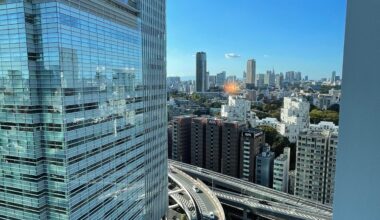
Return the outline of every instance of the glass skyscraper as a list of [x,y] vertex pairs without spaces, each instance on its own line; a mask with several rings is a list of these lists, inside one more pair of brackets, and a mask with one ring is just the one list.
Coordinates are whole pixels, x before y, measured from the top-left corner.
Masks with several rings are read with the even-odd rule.
[[158,219],[165,215],[168,203],[167,199],[166,98],[166,53],[165,0],[2,0],[0,4],[0,219]]

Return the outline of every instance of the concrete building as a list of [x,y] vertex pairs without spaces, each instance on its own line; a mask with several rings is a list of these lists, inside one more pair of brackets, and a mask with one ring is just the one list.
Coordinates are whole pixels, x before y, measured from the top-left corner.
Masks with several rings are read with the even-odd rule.
[[275,129],[277,129],[277,127],[278,127],[280,123],[277,119],[278,118],[270,118],[269,117],[265,118],[256,120],[256,126],[267,126],[271,127]]
[[273,180],[273,165],[275,156],[274,152],[270,152],[270,146],[267,144],[263,145],[262,146],[261,151],[256,157],[255,179],[255,183],[264,186],[271,188],[272,188]]
[[258,129],[252,128],[247,128],[242,130],[240,140],[240,178],[247,181],[255,182],[256,157],[260,152],[261,146],[265,144],[265,136],[264,132]]
[[0,106],[1,174],[0,219],[159,219],[165,216],[168,206],[166,92],[166,2],[157,0],[131,1],[87,1],[83,0],[69,1],[46,0],[42,1],[0,1],[0,45],[0,88],[2,92]]
[[205,168],[211,170],[218,172],[221,172],[221,161],[222,139],[222,131],[223,121],[220,119],[212,118],[208,118],[210,119],[207,119],[206,129],[206,133],[205,162]]
[[207,62],[206,53],[204,52],[197,52],[196,55],[196,92],[206,92],[207,90],[207,85],[208,81],[207,74]]
[[229,120],[235,121],[241,121],[250,123],[253,128],[255,126],[256,114],[252,111],[251,110],[251,101],[247,100],[240,96],[234,95],[230,95],[228,99],[228,105],[222,105],[221,108],[221,116]]
[[274,161],[273,172],[273,189],[284,192],[288,193],[289,177],[290,156],[290,148],[285,146],[283,154],[279,155]]
[[314,200],[326,204],[333,205],[334,181],[336,166],[336,154],[338,142],[338,133],[330,130],[308,130],[300,133],[297,143],[296,168],[295,189],[295,195]]
[[256,76],[256,61],[253,59],[251,59],[247,61],[246,79],[246,84],[255,86]]
[[173,129],[172,150],[172,159],[175,160],[187,163],[191,163],[191,126],[192,118],[194,118],[194,116],[187,115],[185,116],[177,116],[173,118]]
[[222,129],[222,143],[221,148],[222,146],[221,166],[221,173],[228,175],[239,178],[240,144],[240,132],[244,127],[246,123],[235,121],[224,121]]
[[310,104],[304,98],[298,97],[284,97],[284,104],[281,110],[281,122],[277,128],[278,132],[282,135],[287,137],[291,143],[296,143],[299,132],[309,127],[310,120],[309,117],[309,112]]
[[205,117],[197,117],[192,119],[191,126],[191,155],[190,164],[200,167],[204,167],[205,159],[206,137],[206,128],[207,118]]
[[295,191],[295,170],[291,170],[290,172],[289,170],[289,176],[288,174],[289,179],[288,192],[289,194],[294,195]]
[[264,80],[264,85],[267,86],[275,86],[275,79],[276,79],[274,70],[272,71],[268,70],[265,75]]

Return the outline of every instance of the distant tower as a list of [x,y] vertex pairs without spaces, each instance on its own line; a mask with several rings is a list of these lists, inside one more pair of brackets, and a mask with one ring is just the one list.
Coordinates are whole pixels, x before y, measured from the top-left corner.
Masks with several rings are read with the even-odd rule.
[[247,65],[246,78],[246,84],[253,85],[253,86],[255,85],[256,75],[256,61],[253,59],[251,59],[247,61]]
[[331,76],[331,80],[330,80],[332,84],[335,83],[336,75],[336,71],[333,71]]
[[196,91],[199,92],[205,92],[207,89],[207,81],[208,83],[207,74],[207,68],[206,53],[204,52],[197,52],[196,57]]

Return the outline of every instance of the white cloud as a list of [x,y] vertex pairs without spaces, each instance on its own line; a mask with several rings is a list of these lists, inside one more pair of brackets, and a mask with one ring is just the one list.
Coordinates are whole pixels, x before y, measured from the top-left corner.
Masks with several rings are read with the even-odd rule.
[[226,59],[233,59],[241,57],[240,56],[240,55],[233,53],[226,53],[225,56]]
[[264,54],[263,57],[265,58],[269,58],[270,56],[271,55]]

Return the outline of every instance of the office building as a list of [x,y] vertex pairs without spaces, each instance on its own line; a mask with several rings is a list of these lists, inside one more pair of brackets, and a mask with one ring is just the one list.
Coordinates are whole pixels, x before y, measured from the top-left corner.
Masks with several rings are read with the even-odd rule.
[[273,166],[275,154],[273,154],[275,153],[270,151],[270,146],[267,144],[261,146],[261,151],[256,157],[255,179],[255,183],[264,186],[271,188],[273,183]]
[[290,156],[290,149],[289,147],[285,147],[283,153],[274,160],[273,173],[273,189],[284,192],[288,193],[289,177]]
[[206,136],[206,128],[207,118],[203,117],[197,117],[192,119],[191,126],[191,157],[190,164],[200,167],[204,167],[205,158]]
[[240,171],[239,171],[241,179],[252,182],[256,182],[255,181],[256,156],[260,153],[261,146],[265,144],[265,136],[264,132],[258,129],[252,128],[246,128],[241,132],[240,143]]
[[225,83],[226,79],[226,72],[224,71],[222,72],[217,74],[216,77],[216,86],[221,87],[223,87]]
[[174,117],[172,122],[173,124],[173,129],[172,150],[172,160],[176,160],[181,162],[190,163],[191,159],[191,126],[192,118],[194,118],[194,116],[187,115],[185,116],[178,116]]
[[285,81],[291,83],[293,83],[295,80],[295,72],[293,71],[289,71],[285,73]]
[[222,131],[223,121],[220,119],[213,118],[209,118],[208,120],[207,118],[206,131],[206,138],[205,153],[206,157],[205,158],[205,168],[211,170],[218,172],[222,171],[221,170],[221,160],[222,138]]
[[291,96],[293,97],[285,97],[283,103],[283,108],[281,108],[281,123],[277,127],[278,132],[282,135],[287,137],[291,143],[296,143],[299,132],[309,127],[309,111],[310,105],[308,101],[301,97],[297,97]]
[[333,204],[334,185],[334,181],[336,166],[336,154],[338,142],[338,132],[329,130],[308,130],[300,133],[297,144],[295,188],[295,195],[306,198],[326,204],[331,205]]
[[206,53],[204,52],[197,52],[196,55],[196,92],[203,92],[207,91],[207,85],[208,81],[207,74],[207,66]]
[[256,61],[253,59],[251,59],[247,61],[246,79],[246,84],[255,86],[256,74]]
[[[0,214],[1,218],[20,219],[158,219],[164,216],[168,205],[167,194],[167,141],[165,113],[166,93],[165,83],[166,77],[165,2],[156,0],[140,1],[61,1],[48,0],[44,1],[3,1],[0,5],[0,38],[2,47],[0,51],[0,86],[2,91],[8,91],[1,97],[0,108],[5,110],[0,112],[1,130],[0,134],[2,147],[0,167],[2,174],[0,186],[2,192]],[[154,28],[154,33],[141,31],[141,26]],[[148,60],[152,53],[160,59]],[[151,37],[149,47],[145,42]],[[152,110],[151,103],[156,107]]]
[[239,164],[240,148],[239,141],[240,137],[240,133],[245,124],[246,123],[235,121],[224,121],[222,129],[222,148],[221,153],[222,151],[221,164],[221,173],[235,177],[239,178]]

